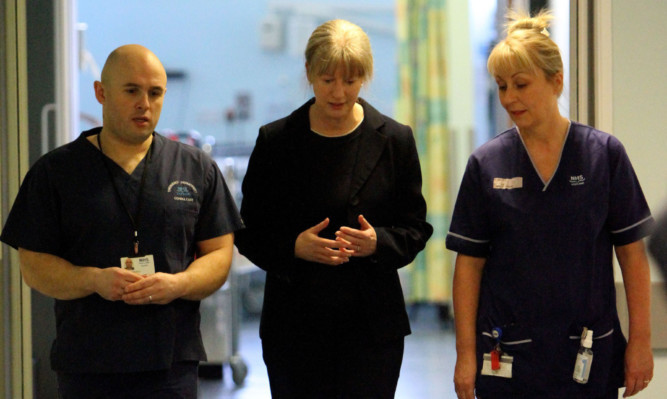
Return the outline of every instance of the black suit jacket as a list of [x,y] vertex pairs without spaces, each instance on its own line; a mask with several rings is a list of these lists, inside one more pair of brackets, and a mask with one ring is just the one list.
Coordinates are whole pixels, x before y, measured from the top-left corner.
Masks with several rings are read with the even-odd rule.
[[[377,232],[377,251],[372,257],[352,259],[345,267],[352,267],[354,282],[345,288],[353,291],[359,302],[355,308],[368,323],[358,330],[369,332],[380,341],[404,336],[411,333],[397,269],[410,263],[424,247],[432,232],[432,227],[426,221],[426,204],[421,192],[421,171],[414,139],[410,127],[401,124],[382,114],[360,99],[365,118],[360,126],[360,155],[354,168],[346,212],[349,227],[358,227],[358,215],[363,214]],[[308,149],[302,148],[304,135],[311,134],[308,112],[312,99],[288,116],[261,127],[242,186],[243,196],[241,212],[246,228],[236,234],[236,244],[240,252],[267,272],[267,276],[260,332],[262,339],[280,339],[289,335],[310,333],[316,323],[318,310],[301,277],[304,269],[313,265],[294,257],[294,247],[297,235],[321,221],[306,220],[303,216],[309,205],[301,194],[308,171],[318,165],[306,165],[301,155]]]

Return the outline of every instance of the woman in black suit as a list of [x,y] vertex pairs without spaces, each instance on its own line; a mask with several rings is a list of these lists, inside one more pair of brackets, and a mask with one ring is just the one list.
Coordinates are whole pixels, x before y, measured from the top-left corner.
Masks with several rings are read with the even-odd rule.
[[410,330],[397,269],[411,262],[432,234],[432,228],[426,221],[426,204],[421,192],[420,165],[411,129],[380,113],[358,96],[361,86],[372,77],[372,56],[368,36],[357,26],[345,20],[333,20],[323,24],[312,33],[306,49],[306,72],[315,96],[290,115],[261,127],[243,184],[242,214],[247,228],[237,233],[236,244],[241,253],[267,272],[260,332],[273,398],[394,398],[403,354],[403,340]]

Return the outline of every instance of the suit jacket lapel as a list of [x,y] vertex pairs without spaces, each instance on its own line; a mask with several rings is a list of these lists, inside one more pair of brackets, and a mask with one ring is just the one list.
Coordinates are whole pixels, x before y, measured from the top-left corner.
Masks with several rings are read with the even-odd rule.
[[287,134],[284,159],[286,160],[289,166],[291,176],[289,183],[289,188],[298,200],[303,200],[304,184],[309,167],[303,157],[307,149],[303,149],[304,143],[304,136],[310,129],[309,122],[308,111],[314,100],[311,99],[292,113],[289,117],[285,127]]
[[364,109],[364,120],[361,125],[362,133],[360,138],[359,151],[352,176],[350,191],[350,201],[353,202],[355,197],[363,186],[378,162],[385,148],[387,138],[378,130],[385,124],[382,119],[380,113],[363,100],[359,99]]

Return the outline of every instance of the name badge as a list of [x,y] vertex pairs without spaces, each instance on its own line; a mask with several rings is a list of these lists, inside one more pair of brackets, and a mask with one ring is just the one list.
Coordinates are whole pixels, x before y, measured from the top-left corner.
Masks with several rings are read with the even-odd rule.
[[124,257],[120,259],[121,268],[127,270],[143,275],[150,275],[155,274],[155,267],[153,255],[148,255],[140,257]]
[[512,378],[512,369],[513,357],[504,354],[500,356],[499,361],[498,367],[493,367],[492,362],[492,355],[486,352],[483,356],[483,365],[481,373],[483,375],[499,377],[508,378]]
[[493,188],[495,189],[508,190],[522,188],[523,186],[523,181],[522,177],[516,177],[512,178],[494,178],[493,183]]

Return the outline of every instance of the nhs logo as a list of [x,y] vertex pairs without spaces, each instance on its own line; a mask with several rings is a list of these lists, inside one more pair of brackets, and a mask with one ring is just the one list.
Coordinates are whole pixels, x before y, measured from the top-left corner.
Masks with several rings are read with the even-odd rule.
[[569,182],[571,186],[577,186],[584,185],[586,179],[585,178],[583,175],[579,175],[577,176],[571,176]]

